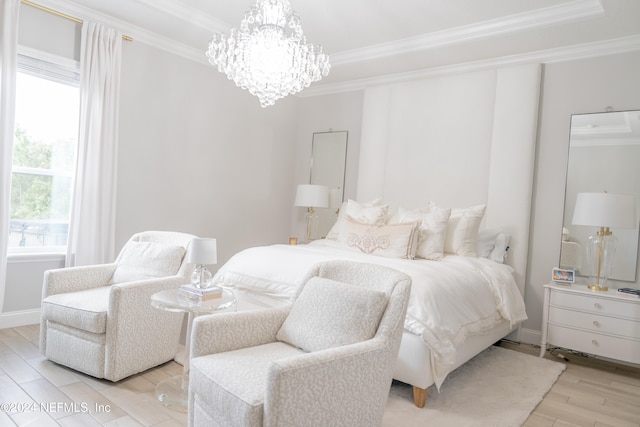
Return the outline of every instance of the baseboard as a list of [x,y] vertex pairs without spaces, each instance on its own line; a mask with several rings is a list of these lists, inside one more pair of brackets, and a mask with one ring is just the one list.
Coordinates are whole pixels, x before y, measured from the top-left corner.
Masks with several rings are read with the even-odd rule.
[[540,345],[542,336],[541,331],[533,330],[525,328],[521,328],[519,335],[519,342],[527,344]]
[[0,313],[0,329],[22,326],[37,324],[40,322],[40,309],[31,309],[29,310],[23,310],[4,313]]

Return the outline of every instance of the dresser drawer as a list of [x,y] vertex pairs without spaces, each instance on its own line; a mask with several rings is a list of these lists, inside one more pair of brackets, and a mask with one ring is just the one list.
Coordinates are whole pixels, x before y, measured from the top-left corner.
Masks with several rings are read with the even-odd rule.
[[582,352],[625,361],[632,363],[640,363],[640,340],[635,340],[604,335],[550,324],[548,330],[548,342],[554,344],[573,349]]
[[632,338],[637,337],[640,332],[640,320],[637,321],[607,316],[589,312],[582,312],[556,307],[550,307],[549,312],[549,322],[556,325],[576,328],[604,334],[611,334],[624,337]]
[[640,320],[640,304],[636,301],[626,301],[618,299],[603,298],[596,295],[583,295],[560,292],[552,292],[550,298],[550,305],[568,308],[576,310],[627,318]]

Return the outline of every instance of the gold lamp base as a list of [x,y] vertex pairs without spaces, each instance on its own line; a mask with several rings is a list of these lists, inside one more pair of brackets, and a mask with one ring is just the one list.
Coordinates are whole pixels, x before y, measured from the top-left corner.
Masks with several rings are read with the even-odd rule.
[[608,287],[604,286],[596,285],[588,285],[588,289],[595,291],[608,291]]

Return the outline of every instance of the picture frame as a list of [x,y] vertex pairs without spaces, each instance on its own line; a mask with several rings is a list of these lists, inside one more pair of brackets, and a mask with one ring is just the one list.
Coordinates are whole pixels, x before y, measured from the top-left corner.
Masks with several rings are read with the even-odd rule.
[[566,269],[557,268],[553,268],[552,273],[552,280],[557,283],[571,284],[575,282],[575,271]]

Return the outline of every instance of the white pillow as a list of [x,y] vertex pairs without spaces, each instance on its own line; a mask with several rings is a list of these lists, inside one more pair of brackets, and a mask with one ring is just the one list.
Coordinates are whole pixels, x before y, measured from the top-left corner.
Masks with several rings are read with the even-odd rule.
[[401,224],[378,225],[362,224],[353,220],[351,217],[347,216],[339,236],[338,241],[350,249],[368,254],[394,258],[413,259],[415,255],[415,241],[417,233],[418,223],[416,222]]
[[373,338],[376,332],[383,313],[386,308],[387,300],[385,293],[361,286],[347,284],[324,278],[313,277],[306,284],[293,304],[291,310],[277,334],[277,339],[290,344],[305,351],[310,352],[356,343]]
[[186,251],[184,247],[158,243],[130,241],[126,243],[119,256],[118,264],[112,278],[112,283],[115,284],[151,278],[163,277],[175,275],[178,271],[181,265]]
[[418,236],[416,240],[416,247],[415,254],[416,258],[422,258],[432,260],[441,260],[443,256],[444,247],[446,235],[446,229],[451,210],[440,208],[436,206],[431,206],[426,208],[407,210],[401,207],[395,215],[391,218],[390,223],[409,223],[418,222]]
[[379,198],[367,202],[361,203],[350,199],[342,204],[337,220],[325,238],[336,240],[338,239],[346,216],[348,215],[355,219],[357,222],[369,224],[377,224],[381,225],[386,223],[388,214],[388,205],[381,205],[383,199]]
[[478,232],[476,247],[476,252],[478,257],[489,258],[490,255],[496,244],[495,240],[499,232],[498,230],[491,230],[485,229]]
[[509,247],[510,235],[499,230],[485,229],[478,232],[476,248],[477,256],[480,257],[492,260],[499,263],[504,263]]
[[[450,214],[447,226],[446,236],[444,248],[444,252],[464,256],[477,257],[476,247],[478,231],[486,209],[486,205],[478,205],[467,208],[452,208]],[[429,209],[436,207],[435,203],[429,201]]]
[[495,242],[495,245],[488,258],[496,262],[500,263],[504,263],[509,249],[510,235],[502,232],[497,235]]

